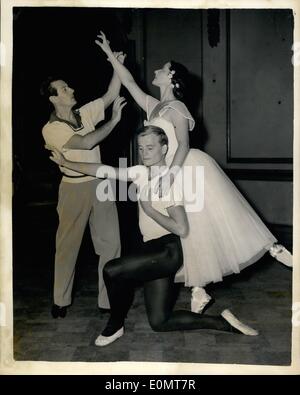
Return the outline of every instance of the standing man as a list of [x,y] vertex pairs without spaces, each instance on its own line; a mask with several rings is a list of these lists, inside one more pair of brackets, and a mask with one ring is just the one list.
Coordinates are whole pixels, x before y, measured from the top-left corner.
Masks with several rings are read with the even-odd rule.
[[[96,253],[100,256],[98,269],[99,283],[98,306],[102,309],[109,309],[109,303],[105,286],[103,281],[102,270],[107,261],[119,257],[121,252],[118,216],[115,201],[98,201],[96,194],[96,188],[102,180],[60,167],[63,176],[60,184],[57,209],[59,217],[59,224],[56,236],[55,271],[54,286],[54,303],[51,310],[52,318],[66,317],[67,309],[71,302],[76,261],[87,222],[89,222],[92,239]],[[123,98],[118,97],[121,84],[119,79],[114,72],[107,91],[102,97],[88,103],[77,110],[72,110],[76,102],[73,89],[69,87],[65,81],[58,79],[47,79],[41,89],[41,94],[47,98],[52,103],[54,110],[48,122],[43,128],[42,132],[45,142],[64,153],[67,158],[74,161],[101,163],[101,157],[99,143],[107,137],[121,119],[122,110],[126,103]],[[114,101],[111,119],[98,129],[94,128],[104,117],[104,111]],[[123,63],[125,57],[119,52],[118,57]]]

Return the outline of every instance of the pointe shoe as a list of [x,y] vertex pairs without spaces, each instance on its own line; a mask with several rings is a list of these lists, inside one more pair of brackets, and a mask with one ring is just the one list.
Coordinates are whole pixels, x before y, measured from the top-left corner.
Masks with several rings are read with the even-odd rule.
[[195,313],[201,314],[206,306],[208,305],[208,303],[212,301],[212,298],[207,294],[203,288],[197,287],[193,287],[192,291],[191,306],[191,311]]
[[225,309],[221,314],[222,317],[233,327],[245,335],[250,336],[256,336],[260,333],[258,331],[243,323],[239,320],[227,309]]
[[99,335],[95,341],[95,345],[101,347],[106,346],[110,344],[115,341],[122,336],[123,336],[124,332],[124,327],[121,327],[119,330],[112,335],[111,336],[107,336]]
[[279,244],[274,244],[269,250],[270,255],[273,257],[278,261],[288,267],[292,267],[293,266],[292,259],[292,254],[283,246]]

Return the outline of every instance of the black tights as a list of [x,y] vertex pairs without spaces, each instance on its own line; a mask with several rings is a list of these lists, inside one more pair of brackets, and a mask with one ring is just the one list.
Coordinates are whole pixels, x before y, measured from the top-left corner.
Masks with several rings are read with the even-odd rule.
[[102,334],[105,336],[110,336],[124,325],[124,321],[133,301],[134,295],[134,289],[140,282],[144,283],[144,295],[147,314],[150,325],[153,330],[161,332],[179,330],[201,329],[203,328],[230,331],[231,327],[222,316],[215,316],[201,315],[185,310],[172,311],[178,295],[179,287],[174,281],[175,274],[182,265],[183,259],[180,237],[170,234],[145,243],[140,253],[115,259],[110,261],[105,265],[103,273],[111,308],[111,316],[108,325]]

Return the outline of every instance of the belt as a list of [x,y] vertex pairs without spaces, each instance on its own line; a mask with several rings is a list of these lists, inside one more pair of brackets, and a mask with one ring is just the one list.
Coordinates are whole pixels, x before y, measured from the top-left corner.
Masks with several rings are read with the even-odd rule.
[[67,175],[64,173],[62,173],[64,177],[71,178],[77,178],[90,177],[87,175],[81,175],[75,176],[77,175],[71,176],[72,175]]

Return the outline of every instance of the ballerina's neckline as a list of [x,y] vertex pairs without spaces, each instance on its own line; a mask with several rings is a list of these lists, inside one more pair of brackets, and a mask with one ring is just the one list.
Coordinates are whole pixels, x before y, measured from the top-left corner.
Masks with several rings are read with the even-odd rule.
[[[149,117],[149,121],[150,121],[156,118],[161,118],[160,112],[166,107],[167,107],[167,105],[173,102],[179,101],[181,100],[175,99],[167,101],[164,102],[161,102],[157,103],[157,104],[153,109]],[[161,109],[158,111],[156,116],[152,117],[152,115],[157,107],[161,104],[163,103],[166,105],[163,105]]]

